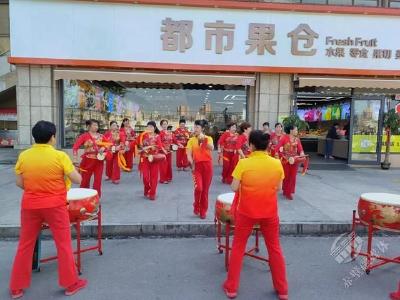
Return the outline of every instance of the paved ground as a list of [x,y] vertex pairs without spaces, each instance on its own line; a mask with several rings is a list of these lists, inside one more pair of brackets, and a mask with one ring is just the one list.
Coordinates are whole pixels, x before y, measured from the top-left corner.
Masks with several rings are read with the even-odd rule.
[[[220,287],[225,275],[223,256],[216,253],[214,238],[197,238],[195,239],[141,239],[109,240],[105,241],[105,252],[101,257],[94,253],[85,253],[83,259],[83,276],[89,279],[89,287],[71,299],[106,300],[112,299],[127,300],[188,300],[216,300],[225,299]],[[283,237],[282,242],[286,258],[290,295],[290,299],[303,300],[335,300],[339,299],[370,300],[379,300],[388,299],[388,293],[396,288],[399,277],[399,265],[388,265],[372,271],[369,276],[357,269],[361,259],[345,264],[338,264],[330,254],[330,250],[335,238]],[[241,287],[238,299],[276,299],[273,293],[269,268],[261,262],[245,258],[243,268]],[[57,285],[57,277],[56,262],[42,264],[41,273],[34,273],[32,285],[23,299],[29,300],[66,299]],[[0,246],[0,267],[0,299],[8,299],[7,290],[10,269],[17,242],[1,241]],[[387,244],[386,255],[400,252],[400,247],[397,238],[379,238]],[[53,254],[54,248],[51,241],[43,242],[43,255]],[[347,279],[347,288],[344,284]]]
[[[360,169],[336,170],[310,170],[308,174],[304,176],[299,175],[297,189],[294,202],[279,198],[279,206],[281,222],[286,223],[315,223],[350,222],[353,208],[355,208],[360,194],[366,192],[385,192],[400,193],[400,170],[383,171],[377,168],[373,169],[358,168]],[[214,177],[210,193],[209,213],[205,222],[192,215],[192,194],[193,186],[190,172],[178,172],[174,170],[174,181],[168,185],[159,185],[158,198],[155,202],[144,199],[141,181],[137,171],[130,173],[122,173],[121,185],[114,185],[108,182],[104,182],[102,203],[103,207],[104,224],[181,224],[212,223],[215,201],[218,194],[231,191],[229,186],[221,184],[220,177],[221,167],[216,166],[214,170]],[[14,185],[13,165],[0,165],[0,186],[2,193],[0,200],[0,226],[14,226],[19,224],[19,210],[21,191]]]

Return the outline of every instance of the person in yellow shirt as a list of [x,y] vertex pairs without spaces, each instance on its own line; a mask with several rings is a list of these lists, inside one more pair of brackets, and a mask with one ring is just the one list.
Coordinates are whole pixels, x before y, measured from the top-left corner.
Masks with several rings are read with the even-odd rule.
[[233,173],[233,181],[231,187],[237,193],[237,197],[232,205],[235,218],[235,226],[234,237],[227,278],[223,285],[224,292],[228,298],[236,298],[239,285],[242,261],[247,241],[253,229],[254,225],[259,224],[267,247],[269,258],[269,262],[272,275],[273,285],[280,300],[284,300],[288,299],[288,287],[287,283],[284,257],[281,248],[279,238],[279,222],[277,202],[277,193],[281,188],[284,177],[284,172],[280,160],[274,158],[266,154],[266,150],[269,143],[270,136],[259,130],[251,132],[249,138],[251,153],[248,158],[240,159]]
[[200,215],[200,219],[205,219],[208,208],[208,198],[209,188],[211,184],[213,174],[212,153],[214,146],[212,137],[204,135],[204,129],[208,124],[206,120],[196,120],[194,124],[194,136],[189,139],[187,146],[187,155],[188,161],[192,170],[192,173],[194,185],[194,215]]
[[21,226],[19,243],[12,270],[10,285],[10,292],[13,299],[22,297],[25,289],[30,287],[33,255],[36,240],[40,232],[42,223],[47,223],[52,233],[57,249],[59,276],[59,284],[66,289],[65,294],[71,296],[87,285],[87,280],[78,278],[71,243],[70,221],[67,206],[67,193],[68,185],[72,182],[77,184],[81,183],[81,176],[76,170],[67,154],[54,148],[55,143],[56,127],[52,122],[40,121],[32,128],[32,133],[35,143],[31,148],[21,153],[15,166],[16,178],[16,185],[23,190],[21,209]]

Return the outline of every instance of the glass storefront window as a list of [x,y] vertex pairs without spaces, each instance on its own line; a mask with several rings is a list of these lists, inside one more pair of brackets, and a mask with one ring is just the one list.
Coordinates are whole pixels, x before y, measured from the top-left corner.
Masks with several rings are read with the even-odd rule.
[[225,129],[227,123],[234,121],[239,123],[245,120],[247,103],[246,91],[244,86],[201,85],[193,84],[172,85],[139,83],[133,84],[110,82],[97,82],[74,80],[63,80],[64,130],[64,142],[63,146],[68,148],[72,146],[77,136],[85,130],[85,121],[92,118],[100,121],[101,132],[106,130],[110,121],[114,120],[121,124],[122,119],[126,117],[130,119],[137,132],[143,131],[148,121],[153,120],[159,123],[163,119],[167,119],[174,129],[178,127],[179,119],[184,118],[187,123],[187,127],[192,130],[195,119],[205,119],[209,121],[208,133],[217,139],[221,131]]

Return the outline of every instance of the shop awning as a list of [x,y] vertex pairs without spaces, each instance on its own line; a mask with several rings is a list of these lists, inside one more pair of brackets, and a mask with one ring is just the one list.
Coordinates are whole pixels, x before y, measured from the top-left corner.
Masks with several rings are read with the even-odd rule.
[[255,76],[251,75],[232,75],[210,74],[199,74],[177,73],[132,72],[111,71],[91,70],[55,69],[54,76],[55,80],[63,79],[72,80],[90,80],[105,81],[128,82],[139,82],[162,83],[189,84],[201,84],[224,85],[242,85],[255,86]]
[[299,81],[299,87],[314,87],[312,86],[321,87],[327,87],[350,88],[357,88],[380,89],[400,89],[400,79],[387,79],[365,78],[339,77],[333,77],[302,76],[298,77]]

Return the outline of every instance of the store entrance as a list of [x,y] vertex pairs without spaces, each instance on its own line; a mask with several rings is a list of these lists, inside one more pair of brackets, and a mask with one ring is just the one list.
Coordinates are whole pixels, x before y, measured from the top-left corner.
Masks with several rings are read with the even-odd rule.
[[349,163],[378,164],[381,160],[381,156],[382,126],[380,120],[383,120],[384,97],[377,97],[353,97],[352,102],[351,120],[350,135],[350,148]]
[[[340,168],[347,165],[349,157],[349,140],[350,134],[351,102],[352,98],[350,89],[339,89],[316,87],[307,87],[296,90],[295,99],[295,110],[298,117],[307,124],[308,129],[302,133],[301,139],[305,152],[310,155],[312,168],[317,169],[325,169]],[[328,133],[335,125],[337,129],[335,138],[327,140]]]

